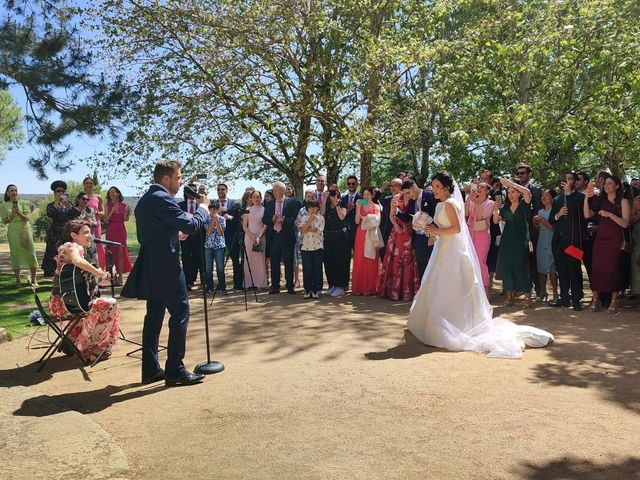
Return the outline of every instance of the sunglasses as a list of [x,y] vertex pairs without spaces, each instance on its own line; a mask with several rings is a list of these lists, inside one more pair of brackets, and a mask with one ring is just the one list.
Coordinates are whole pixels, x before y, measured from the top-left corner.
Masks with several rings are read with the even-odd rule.
[[530,172],[524,171],[520,171],[516,173],[519,175],[525,175],[529,173]]
[[79,197],[81,198],[77,198],[79,199],[77,200],[88,201],[88,198],[83,197]]
[[347,182],[347,185],[350,186],[354,186],[357,184],[354,182]]
[[63,189],[57,189],[56,188],[55,193],[65,193],[65,190]]

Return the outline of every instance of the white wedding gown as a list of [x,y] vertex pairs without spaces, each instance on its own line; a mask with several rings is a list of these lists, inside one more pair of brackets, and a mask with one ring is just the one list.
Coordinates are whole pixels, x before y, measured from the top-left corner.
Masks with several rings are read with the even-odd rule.
[[440,236],[436,241],[432,255],[423,276],[420,288],[412,305],[407,327],[419,340],[428,345],[455,351],[469,350],[487,353],[490,358],[522,358],[524,346],[543,347],[553,340],[553,335],[543,330],[528,326],[517,325],[503,318],[493,318],[492,309],[486,297],[478,261],[464,218],[460,194],[436,205],[434,220],[437,225],[444,228],[452,226],[445,211],[445,203],[449,203],[455,208],[462,231],[458,234]]

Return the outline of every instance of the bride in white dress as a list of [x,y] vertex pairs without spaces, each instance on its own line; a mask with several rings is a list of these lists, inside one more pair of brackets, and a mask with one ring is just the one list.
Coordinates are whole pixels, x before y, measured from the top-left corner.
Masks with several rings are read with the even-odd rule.
[[515,324],[503,318],[492,318],[492,308],[487,299],[482,280],[477,256],[464,220],[464,204],[458,187],[447,172],[439,172],[431,179],[434,196],[441,201],[436,206],[434,224],[427,226],[427,232],[437,236],[434,249],[422,279],[421,286],[412,305],[407,326],[414,336],[427,345],[455,351],[468,350],[486,352],[490,358],[522,358],[524,346],[543,347],[553,340],[553,335],[541,329]]

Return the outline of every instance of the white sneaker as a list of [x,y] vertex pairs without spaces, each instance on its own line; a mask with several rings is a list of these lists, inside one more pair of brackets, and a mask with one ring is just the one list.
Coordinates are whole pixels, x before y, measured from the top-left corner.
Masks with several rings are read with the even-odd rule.
[[344,289],[340,287],[336,287],[332,293],[331,294],[332,297],[337,297],[344,296],[345,294]]
[[312,294],[310,293],[312,292],[306,291],[305,292],[303,296],[303,299],[310,299]]
[[331,296],[333,292],[334,292],[336,288],[335,286],[331,286],[326,293],[327,295]]
[[317,291],[316,293],[315,291],[311,293],[311,297],[314,299],[319,299],[319,295]]

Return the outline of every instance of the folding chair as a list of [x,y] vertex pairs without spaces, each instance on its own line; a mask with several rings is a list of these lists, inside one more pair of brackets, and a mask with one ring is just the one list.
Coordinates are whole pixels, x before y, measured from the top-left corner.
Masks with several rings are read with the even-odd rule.
[[37,308],[40,313],[45,324],[55,332],[56,337],[49,347],[38,361],[41,365],[37,369],[38,372],[42,370],[47,362],[53,355],[56,351],[71,350],[81,361],[85,366],[90,363],[82,357],[81,353],[67,336],[70,331],[78,322],[82,320],[82,317],[74,317],[68,320],[66,326],[50,316],[44,308],[38,294],[35,286],[31,285],[35,301]]

